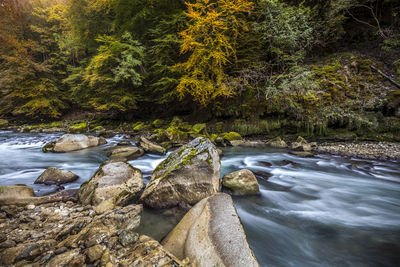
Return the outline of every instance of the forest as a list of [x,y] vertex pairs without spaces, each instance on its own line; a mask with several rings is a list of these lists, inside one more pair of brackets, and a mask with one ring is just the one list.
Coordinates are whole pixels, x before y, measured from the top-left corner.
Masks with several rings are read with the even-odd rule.
[[326,135],[330,129],[344,129],[359,132],[400,133],[399,109],[400,97],[399,89],[378,73],[383,73],[396,83],[400,74],[400,3],[396,0],[254,0],[187,0],[0,0],[0,117],[9,121],[25,122],[48,122],[62,119],[71,114],[83,114],[99,120],[130,121],[162,119],[182,116],[196,122],[227,121],[231,128],[245,135],[260,134],[277,129],[295,132],[303,131],[311,135]]

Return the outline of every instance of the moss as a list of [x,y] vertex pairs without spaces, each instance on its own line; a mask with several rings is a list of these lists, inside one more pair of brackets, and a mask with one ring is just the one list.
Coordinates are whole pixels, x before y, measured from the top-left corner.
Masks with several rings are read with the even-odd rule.
[[105,129],[101,126],[97,126],[92,129],[94,131],[100,131]]
[[225,133],[221,134],[221,138],[222,137],[226,140],[228,141],[241,140],[243,139],[241,135],[239,133],[235,132],[228,132],[230,133]]
[[63,125],[63,122],[59,121],[55,122],[53,122],[48,126],[51,127],[63,127],[64,123]]
[[179,143],[188,141],[189,137],[189,134],[186,132],[179,130],[179,128],[173,126],[169,126],[165,131],[165,133],[169,140],[175,143]]
[[152,124],[153,127],[158,128],[162,127],[165,123],[164,121],[160,119],[157,119],[153,121]]
[[143,129],[145,125],[145,123],[143,122],[137,122],[132,125],[132,130],[136,131],[140,131],[143,130]]
[[87,130],[87,124],[86,122],[83,122],[76,124],[72,126],[69,128],[69,132],[73,132],[74,133],[79,132],[83,132]]
[[191,128],[192,132],[200,134],[199,133],[205,132],[204,131],[206,128],[206,124],[204,123],[199,123],[201,124],[197,124],[193,125],[192,130]]
[[8,121],[4,119],[0,119],[0,127],[8,126],[9,122]]

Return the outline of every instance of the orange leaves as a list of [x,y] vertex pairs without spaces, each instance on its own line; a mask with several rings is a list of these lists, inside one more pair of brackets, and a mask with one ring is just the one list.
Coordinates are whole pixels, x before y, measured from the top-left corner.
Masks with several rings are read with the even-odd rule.
[[236,40],[245,22],[242,18],[244,12],[251,12],[254,4],[246,0],[198,0],[194,3],[186,3],[188,10],[185,14],[190,20],[188,28],[180,33],[182,39],[181,50],[181,54],[190,53],[190,55],[186,62],[175,65],[184,72],[177,89],[181,96],[188,94],[192,95],[195,101],[199,102],[205,106],[218,96],[230,96],[235,93],[228,86],[229,76],[224,72],[224,68],[231,60],[236,58]]

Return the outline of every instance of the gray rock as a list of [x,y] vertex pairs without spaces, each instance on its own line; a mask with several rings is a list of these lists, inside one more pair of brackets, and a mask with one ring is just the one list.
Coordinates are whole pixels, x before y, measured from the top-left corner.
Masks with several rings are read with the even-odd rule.
[[167,236],[162,242],[165,248],[180,259],[187,257],[197,266],[219,266],[240,267],[244,266],[249,267],[259,265],[249,246],[243,227],[238,216],[232,200],[230,196],[222,193],[218,193],[199,202],[189,211],[179,223]]
[[96,206],[105,201],[110,202],[115,205],[122,205],[138,195],[137,194],[143,189],[143,182],[141,170],[132,167],[129,163],[117,161],[108,161],[103,163],[92,177],[87,181],[81,185],[78,195],[80,202],[84,205],[90,204]]
[[66,152],[78,150],[101,145],[107,143],[103,137],[88,136],[81,134],[66,134],[61,136],[57,142],[51,142],[45,145],[42,149],[43,152]]
[[37,184],[42,184],[51,185],[56,184],[58,185],[75,181],[79,178],[79,176],[67,170],[60,169],[55,167],[49,167],[38,177],[34,183]]
[[159,154],[163,155],[166,154],[167,150],[163,147],[150,141],[144,137],[140,137],[140,139],[138,143],[138,147],[139,145],[145,152]]
[[308,152],[312,150],[312,148],[310,144],[303,138],[300,136],[299,136],[296,141],[292,143],[291,148],[295,150],[300,151]]
[[143,149],[133,146],[117,146],[114,150],[109,153],[110,160],[111,159],[129,160],[133,160],[137,158],[138,158],[144,154],[144,153]]
[[119,239],[120,243],[125,247],[136,242],[139,238],[139,234],[138,233],[133,231],[129,231],[125,230],[120,234]]
[[278,136],[278,137],[275,138],[268,141],[267,144],[269,146],[276,148],[286,148],[288,147],[287,143]]
[[229,192],[235,195],[250,195],[259,194],[259,187],[258,182],[256,177],[250,170],[246,169],[241,170],[224,175],[222,179],[222,183],[223,187],[227,188]]
[[219,191],[220,173],[220,159],[216,148],[209,139],[203,137],[199,137],[169,155],[167,159],[160,163],[154,171],[150,181],[143,193],[140,200],[148,206],[154,208],[160,208],[171,207],[179,205],[185,207],[196,204],[200,200],[213,194]]

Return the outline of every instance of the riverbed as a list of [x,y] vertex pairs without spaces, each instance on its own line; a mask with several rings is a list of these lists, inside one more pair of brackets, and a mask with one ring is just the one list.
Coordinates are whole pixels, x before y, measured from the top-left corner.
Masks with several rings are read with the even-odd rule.
[[[265,148],[245,148],[235,147],[223,149],[221,175],[243,168],[248,168],[257,174],[261,192],[260,196],[242,197],[233,197],[236,207],[247,234],[249,243],[261,266],[400,266],[400,167],[398,162],[390,161],[364,160],[319,153],[312,158],[302,158],[289,154],[288,151]],[[107,145],[74,152],[55,154],[42,152],[41,148],[45,143],[56,140],[62,133],[16,133],[8,131],[0,131],[0,185],[25,184],[33,187],[37,195],[43,195],[58,189],[54,186],[36,185],[33,181],[48,167],[53,166],[69,170],[80,176],[77,181],[63,186],[67,189],[79,188],[80,184],[91,177],[101,163],[107,159],[106,147],[123,140],[122,135],[110,138]],[[160,240],[176,223],[176,212],[155,212],[146,210],[143,217],[144,226],[138,229]],[[146,154],[138,159],[128,162],[142,171],[145,183],[149,180],[152,171],[166,156]]]

